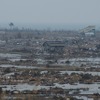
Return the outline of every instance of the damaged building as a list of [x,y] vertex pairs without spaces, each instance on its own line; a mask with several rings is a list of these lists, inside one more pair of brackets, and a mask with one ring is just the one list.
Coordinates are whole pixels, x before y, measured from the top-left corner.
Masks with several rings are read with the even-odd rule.
[[89,26],[85,28],[80,30],[79,33],[83,34],[85,36],[95,36],[95,26]]
[[65,42],[61,41],[47,41],[43,43],[44,51],[48,52],[46,53],[55,54],[63,54],[64,52]]

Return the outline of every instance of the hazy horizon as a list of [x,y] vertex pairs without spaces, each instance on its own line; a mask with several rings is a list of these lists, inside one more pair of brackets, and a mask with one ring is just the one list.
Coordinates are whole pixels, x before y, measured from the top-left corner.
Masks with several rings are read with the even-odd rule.
[[98,0],[1,0],[0,3],[0,23],[6,23],[6,24],[11,22],[15,23],[16,26],[18,24],[16,23],[22,24],[26,23],[31,24],[53,24],[68,24],[73,25],[71,24],[80,25],[78,24],[85,25],[98,25],[100,21],[100,5],[99,7],[100,1]]
[[[43,29],[50,30],[79,30],[86,27],[90,25],[90,24],[68,24],[66,23],[67,24],[60,23],[62,24],[52,23],[54,24],[46,23],[37,23],[39,24],[35,23],[14,23],[13,22],[14,26],[13,28],[17,28],[22,29],[22,28],[31,29],[36,29],[45,30]],[[10,28],[9,23],[0,23],[0,28],[8,28],[9,29]],[[100,30],[100,24],[96,24],[95,27],[96,25],[96,29],[99,30]],[[91,24],[91,25],[95,25],[94,24]]]

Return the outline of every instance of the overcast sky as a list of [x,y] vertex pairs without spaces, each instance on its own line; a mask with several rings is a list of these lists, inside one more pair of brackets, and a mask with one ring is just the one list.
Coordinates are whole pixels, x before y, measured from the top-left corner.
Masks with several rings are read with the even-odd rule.
[[17,23],[50,23],[54,24],[52,23],[58,24],[56,23],[69,24],[99,24],[100,20],[100,0],[0,0],[0,22],[3,23],[3,22],[6,23],[12,22]]

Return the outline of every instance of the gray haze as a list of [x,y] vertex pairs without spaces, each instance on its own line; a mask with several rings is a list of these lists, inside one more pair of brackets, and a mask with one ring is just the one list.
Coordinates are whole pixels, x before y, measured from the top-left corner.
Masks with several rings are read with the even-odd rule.
[[23,23],[40,24],[74,24],[95,24],[93,25],[99,24],[100,20],[100,0],[0,0],[0,23],[7,23],[11,22],[25,24]]

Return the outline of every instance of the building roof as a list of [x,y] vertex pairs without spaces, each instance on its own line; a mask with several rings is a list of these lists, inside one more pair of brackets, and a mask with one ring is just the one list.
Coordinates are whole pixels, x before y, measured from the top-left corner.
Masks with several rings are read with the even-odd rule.
[[47,45],[53,47],[64,47],[65,46],[65,42],[61,41],[47,41],[45,42],[44,42],[43,46]]

